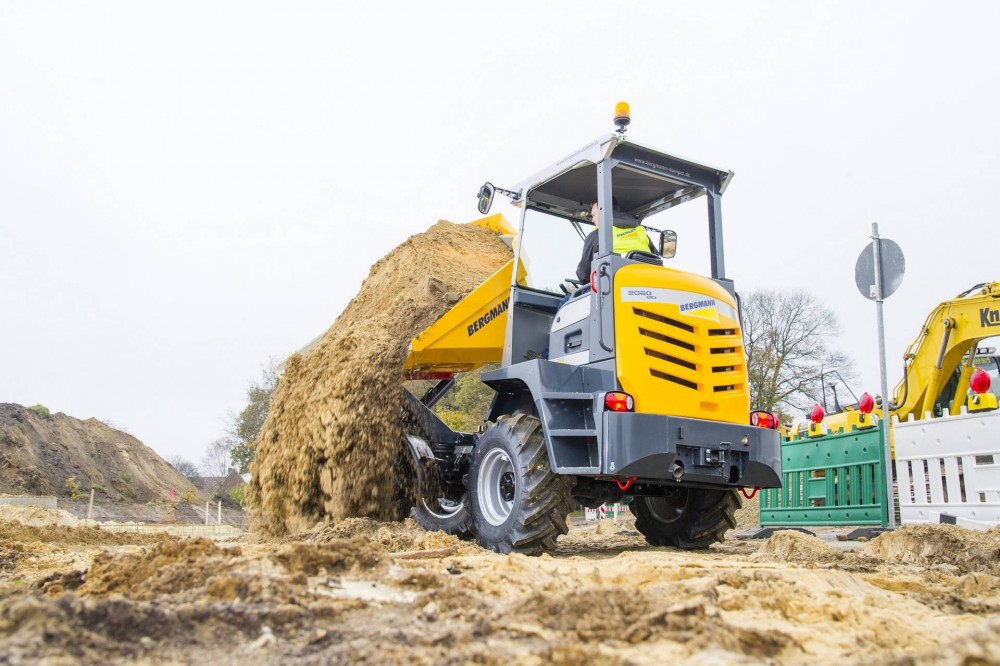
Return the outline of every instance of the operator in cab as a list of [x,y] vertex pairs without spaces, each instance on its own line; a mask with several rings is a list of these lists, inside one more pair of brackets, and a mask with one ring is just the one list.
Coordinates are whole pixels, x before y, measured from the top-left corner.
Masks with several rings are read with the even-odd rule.
[[[649,252],[659,257],[659,253],[637,219],[622,212],[616,199],[613,199],[612,205],[614,230],[613,235],[613,251],[618,254],[624,255],[631,251]],[[577,279],[585,284],[590,281],[591,263],[599,248],[598,229],[598,204],[595,200],[591,207],[591,215],[596,228],[585,237],[581,259],[576,270]]]

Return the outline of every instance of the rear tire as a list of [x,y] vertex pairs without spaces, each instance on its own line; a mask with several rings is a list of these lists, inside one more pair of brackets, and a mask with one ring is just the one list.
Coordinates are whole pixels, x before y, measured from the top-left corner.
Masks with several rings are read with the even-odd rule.
[[485,432],[479,437],[470,470],[469,501],[476,540],[480,546],[497,552],[535,554],[555,548],[558,536],[568,531],[566,518],[572,509],[571,489],[574,479],[552,473],[539,418],[520,413],[512,416],[500,416],[495,423],[488,423]]
[[468,507],[468,494],[464,494],[459,501],[442,498],[435,500],[426,500],[419,497],[410,512],[410,517],[424,529],[428,531],[441,531],[447,534],[465,537],[470,536],[472,524],[471,517]]
[[706,548],[714,543],[723,541],[726,530],[736,527],[734,512],[739,506],[739,501],[735,490],[717,490],[678,488],[670,488],[666,497],[636,497],[631,505],[636,518],[635,528],[646,537],[647,542],[655,546],[667,546],[690,550]]

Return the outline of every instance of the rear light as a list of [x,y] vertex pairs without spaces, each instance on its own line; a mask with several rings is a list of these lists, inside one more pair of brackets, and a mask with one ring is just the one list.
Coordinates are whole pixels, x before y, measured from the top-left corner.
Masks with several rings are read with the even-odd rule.
[[763,428],[777,430],[780,426],[780,422],[779,417],[775,414],[770,412],[757,410],[750,413],[750,422],[752,426]]
[[970,379],[970,388],[977,394],[982,394],[990,390],[991,380],[987,372],[980,368],[974,371]]
[[821,423],[825,416],[825,412],[822,407],[822,406],[817,403],[812,409],[810,413],[809,417],[812,422],[817,424]]
[[629,412],[633,410],[634,404],[633,398],[628,394],[621,392],[610,392],[605,395],[605,406],[608,410],[616,412]]
[[858,402],[858,410],[864,414],[868,414],[872,412],[876,403],[873,398],[868,392],[863,393]]

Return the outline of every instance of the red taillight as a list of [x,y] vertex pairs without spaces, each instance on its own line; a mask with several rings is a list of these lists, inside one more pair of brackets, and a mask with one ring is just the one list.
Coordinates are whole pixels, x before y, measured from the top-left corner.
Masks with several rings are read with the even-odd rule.
[[982,394],[990,390],[991,380],[987,372],[980,368],[974,371],[970,379],[970,389],[977,394]]
[[777,415],[770,412],[762,411],[753,411],[750,415],[750,422],[752,426],[764,428],[777,430],[780,426],[780,421]]
[[875,404],[874,399],[868,392],[863,393],[858,402],[858,410],[867,415],[873,411]]
[[812,409],[809,416],[810,420],[814,423],[820,424],[825,416],[825,412],[821,405],[817,403]]
[[605,395],[605,405],[608,410],[616,412],[631,412],[634,406],[633,398],[628,394],[621,392],[610,392]]
[[590,278],[590,287],[593,293],[597,293],[596,280],[597,271],[592,271]]

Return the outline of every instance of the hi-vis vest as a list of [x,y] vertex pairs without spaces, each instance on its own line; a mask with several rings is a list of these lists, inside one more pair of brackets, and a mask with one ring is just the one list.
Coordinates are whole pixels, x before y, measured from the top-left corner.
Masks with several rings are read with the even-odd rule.
[[619,227],[615,226],[613,229],[613,251],[618,254],[624,255],[633,250],[645,252],[650,252],[650,246],[648,237],[643,227],[639,226],[631,227]]

